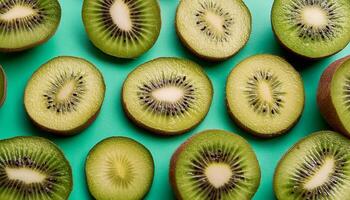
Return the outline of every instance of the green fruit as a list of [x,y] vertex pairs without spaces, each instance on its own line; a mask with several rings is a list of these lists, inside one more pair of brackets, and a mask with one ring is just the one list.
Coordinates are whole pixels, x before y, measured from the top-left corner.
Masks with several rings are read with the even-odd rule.
[[200,133],[192,137],[179,147],[172,157],[170,167],[170,180],[178,200],[194,200],[192,199],[203,200],[207,199],[214,200],[250,200],[254,195],[260,183],[260,168],[255,154],[253,150],[246,140],[235,134],[219,130],[209,130]]
[[7,83],[6,76],[4,70],[3,71],[1,64],[0,66],[0,107],[2,106],[6,98],[7,88]]
[[271,17],[274,32],[281,44],[294,53],[306,58],[317,59],[330,56],[345,48],[350,41],[350,0],[275,0],[273,5]]
[[90,152],[87,158],[85,168],[88,186],[91,194],[95,199],[102,200],[133,200],[142,199],[148,192],[153,182],[154,170],[154,164],[152,156],[148,149],[141,144],[129,138],[121,137],[111,137],[99,142]]
[[302,80],[300,74],[285,60],[277,56],[267,55],[257,55],[247,58],[236,66],[231,72],[228,78],[226,88],[226,98],[229,112],[231,116],[238,124],[241,127],[247,131],[261,137],[272,137],[277,136],[287,131],[296,124],[302,113],[304,106],[304,89]]
[[58,0],[0,0],[0,52],[9,52],[25,50],[36,46],[45,42],[54,35],[60,22],[61,14],[61,9]]
[[89,38],[95,46],[105,53],[120,58],[134,58],[138,57],[150,49],[156,41],[160,33],[161,25],[161,19],[160,8],[157,0],[88,0],[84,0],[82,13],[84,25]]
[[25,108],[29,116],[34,123],[45,130],[54,133],[62,135],[68,135],[75,134],[81,131],[94,121],[98,114],[103,103],[105,92],[105,85],[103,77],[99,70],[91,63],[81,58],[64,56],[55,58],[42,65],[32,76],[27,85],[25,90],[24,101]]
[[350,56],[347,56],[332,63],[324,72],[321,77],[319,84],[317,98],[318,104],[321,112],[326,120],[333,128],[342,133],[350,137],[350,126],[349,122],[350,118]]
[[17,137],[0,141],[0,199],[5,200],[67,200],[72,190],[72,173],[69,163],[59,148],[53,143],[46,139],[38,137]]
[[237,53],[248,42],[251,32],[251,17],[250,12],[242,0],[181,0],[178,6],[176,14],[176,28],[178,36],[186,47],[195,54],[200,57],[210,60],[222,60],[227,59]]
[[294,145],[284,156],[279,163],[275,172],[274,181],[274,188],[277,199],[282,200],[306,200],[310,199],[317,200],[349,200],[350,180],[350,141],[340,134],[330,131],[322,131],[313,134],[303,139]]
[[165,135],[173,135],[183,133],[195,127],[204,119],[208,112],[211,104],[213,94],[213,90],[211,82],[201,67],[192,61],[176,58],[159,58],[143,64],[138,67],[132,72],[128,76],[123,85],[122,100],[124,109],[128,117],[138,125],[158,134]]

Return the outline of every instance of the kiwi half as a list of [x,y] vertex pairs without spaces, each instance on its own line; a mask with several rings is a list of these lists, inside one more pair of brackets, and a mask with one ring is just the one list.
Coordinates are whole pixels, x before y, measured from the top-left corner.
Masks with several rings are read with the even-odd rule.
[[211,81],[200,66],[193,62],[188,60],[176,58],[158,58],[141,65],[129,74],[123,85],[122,96],[122,101],[124,109],[129,118],[138,125],[158,134],[165,135],[172,135],[184,133],[196,126],[204,119],[208,112],[212,101],[213,91]]
[[61,151],[55,144],[46,139],[38,137],[17,137],[0,141],[0,199],[5,200],[67,200],[72,190],[72,174],[70,165]]
[[88,36],[94,45],[105,53],[120,58],[134,58],[139,56],[149,50],[155,43],[159,35],[161,27],[161,19],[160,8],[157,0],[84,0],[82,14],[85,27]]
[[7,88],[7,82],[5,73],[1,65],[0,66],[0,107],[2,106],[6,98]]
[[281,44],[294,53],[306,58],[317,59],[330,56],[345,48],[350,41],[350,0],[275,0],[273,5],[271,17],[274,32]]
[[60,22],[61,14],[61,9],[58,0],[0,0],[0,52],[7,52],[20,51],[28,49],[43,43],[53,36],[57,29]]
[[277,199],[282,200],[307,200],[311,199],[338,200],[344,200],[349,199],[350,181],[350,141],[343,136],[335,132],[329,131],[322,131],[313,134],[303,139],[294,145],[284,156],[279,163],[276,169],[274,179],[274,188]]
[[228,78],[226,86],[226,99],[229,112],[231,116],[238,124],[241,127],[247,131],[261,137],[272,137],[277,136],[287,131],[296,124],[302,113],[304,106],[304,101],[305,97],[303,83],[300,74],[285,60],[277,56],[267,55],[257,55],[247,58],[236,66],[231,72]]
[[41,128],[50,132],[62,135],[71,135],[81,131],[94,121],[98,114],[103,102],[105,93],[105,85],[103,77],[99,70],[91,63],[81,58],[64,56],[62,57],[57,57],[44,64],[34,73],[29,81],[25,90],[24,101],[25,108],[32,121]]
[[250,12],[242,0],[181,0],[178,6],[176,14],[176,28],[179,38],[188,49],[198,56],[210,60],[222,60],[227,59],[237,53],[248,42],[251,32],[251,17]]
[[172,157],[170,165],[170,176],[171,184],[179,200],[190,200],[194,199],[203,200],[250,200],[254,195],[260,183],[260,168],[255,153],[246,140],[235,134],[220,130],[207,130],[192,137],[180,146]]
[[332,63],[324,72],[321,77],[318,88],[317,99],[318,104],[321,112],[326,120],[333,128],[342,133],[350,137],[350,126],[349,122],[350,118],[350,56],[347,56]]
[[136,141],[132,139],[124,137],[110,137],[98,143],[90,152],[87,158],[85,167],[88,186],[91,193],[94,198],[100,200],[135,200],[142,199],[148,192],[153,182],[154,170],[154,164],[152,156],[148,149]]

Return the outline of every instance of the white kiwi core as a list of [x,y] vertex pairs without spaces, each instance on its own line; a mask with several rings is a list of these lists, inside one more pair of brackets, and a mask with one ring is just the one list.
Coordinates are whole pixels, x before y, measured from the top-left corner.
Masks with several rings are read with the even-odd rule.
[[333,158],[329,157],[327,158],[326,158],[323,164],[309,180],[305,182],[304,188],[308,190],[311,190],[316,188],[322,185],[328,181],[330,177],[334,170],[335,164],[335,162]]
[[7,21],[12,21],[10,20],[25,18],[34,15],[36,12],[32,9],[28,7],[24,6],[20,6],[19,5],[15,6],[7,12],[3,14],[0,14],[0,19]]
[[306,6],[302,11],[302,15],[301,15],[304,22],[306,24],[310,26],[319,27],[323,27],[327,25],[328,23],[328,19],[327,14],[322,8],[318,7],[310,6]]
[[220,16],[213,12],[208,11],[205,16],[205,18],[208,23],[211,27],[213,29],[218,33],[220,33],[222,34],[224,30],[223,28],[224,22],[224,18],[221,16]]
[[263,98],[266,102],[273,103],[274,99],[273,98],[273,94],[272,89],[269,84],[269,83],[263,81],[258,84],[258,92],[261,98]]
[[233,174],[231,168],[228,164],[224,163],[212,163],[206,168],[205,173],[206,176],[208,180],[215,188],[219,188],[223,186],[228,183],[231,178]]
[[76,86],[74,80],[72,80],[68,82],[63,85],[62,88],[58,91],[57,95],[57,99],[59,102],[63,102],[64,101],[71,96]]
[[46,175],[39,172],[35,170],[26,168],[13,168],[7,167],[6,166],[5,171],[7,175],[10,180],[18,180],[24,182],[25,184],[40,183],[44,181],[47,177]]
[[119,28],[125,31],[130,31],[132,28],[132,24],[129,7],[128,6],[124,1],[120,0],[116,0],[111,7],[109,11],[113,21]]
[[184,91],[182,89],[175,87],[165,87],[157,89],[152,92],[152,96],[156,99],[160,101],[162,101],[172,103],[179,101],[184,95]]

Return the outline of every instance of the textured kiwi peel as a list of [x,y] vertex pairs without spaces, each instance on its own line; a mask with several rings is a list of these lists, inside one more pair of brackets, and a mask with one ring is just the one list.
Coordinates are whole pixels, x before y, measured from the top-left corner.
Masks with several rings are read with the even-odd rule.
[[333,77],[338,69],[340,68],[343,63],[350,59],[350,55],[343,58],[339,59],[332,63],[331,64],[323,73],[320,79],[317,94],[317,102],[321,113],[329,124],[335,129],[349,137],[350,137],[350,133],[346,129],[342,123],[336,111],[336,109],[332,101],[331,90],[331,85]]
[[2,106],[6,98],[7,92],[7,81],[5,73],[1,65],[0,66],[0,82],[1,80],[0,86],[3,88],[0,88],[2,90],[3,90],[0,94],[1,94],[0,99],[0,107]]

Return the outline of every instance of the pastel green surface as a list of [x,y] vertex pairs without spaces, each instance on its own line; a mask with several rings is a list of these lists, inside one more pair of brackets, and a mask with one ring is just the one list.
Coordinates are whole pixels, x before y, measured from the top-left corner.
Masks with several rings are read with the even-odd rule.
[[[245,58],[258,53],[272,53],[286,58],[285,51],[281,49],[273,35],[270,23],[270,13],[273,0],[260,1],[250,0],[245,1],[252,13],[253,25],[252,35],[246,47],[231,59],[221,63],[211,63],[202,61],[193,56],[182,46],[176,35],[174,23],[177,0],[160,0],[163,22],[160,36],[154,47],[144,55],[135,60],[119,60],[103,54],[89,42],[82,23],[81,14],[82,1],[61,0],[62,12],[62,20],[56,35],[46,43],[36,48],[21,53],[11,54],[0,54],[0,63],[6,71],[8,82],[8,97],[4,105],[0,109],[0,139],[23,135],[31,135],[44,136],[50,138],[63,149],[73,168],[74,184],[70,200],[87,200],[92,199],[88,192],[85,180],[84,165],[86,157],[90,149],[99,141],[110,136],[128,136],[144,144],[152,153],[155,163],[155,177],[151,190],[145,200],[152,200],[165,199],[170,200],[175,199],[168,181],[168,169],[171,156],[177,147],[193,134],[208,129],[222,129],[237,133],[246,138],[256,152],[262,172],[261,184],[253,200],[275,199],[272,187],[273,173],[279,159],[293,144],[303,137],[315,131],[329,128],[319,113],[316,102],[316,93],[319,79],[323,71],[332,61],[350,54],[350,46],[334,56],[315,62],[308,62],[288,57],[288,61],[300,71],[304,81],[306,96],[305,110],[300,121],[288,134],[274,139],[266,140],[255,139],[249,134],[244,132],[235,125],[226,112],[225,97],[224,93],[226,79],[232,68]],[[210,111],[204,121],[196,128],[187,134],[168,138],[151,135],[132,124],[124,114],[121,104],[121,92],[122,84],[128,73],[142,63],[158,57],[174,56],[188,58],[201,64],[213,82],[214,90],[214,97]],[[81,134],[68,138],[52,137],[33,126],[25,114],[23,103],[24,88],[32,73],[42,64],[55,57],[62,55],[78,56],[87,59],[98,67],[104,75],[107,89],[106,96],[100,115],[92,125]]]

